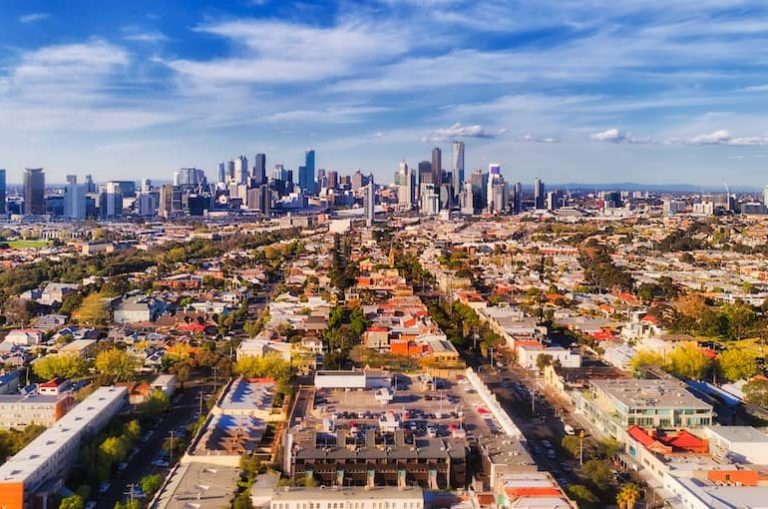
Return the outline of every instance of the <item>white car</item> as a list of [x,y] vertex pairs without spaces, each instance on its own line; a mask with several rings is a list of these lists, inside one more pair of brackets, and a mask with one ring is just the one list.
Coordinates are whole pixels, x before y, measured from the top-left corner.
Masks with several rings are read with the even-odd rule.
[[575,435],[575,430],[571,425],[567,424],[566,424],[564,426],[564,432],[568,435]]

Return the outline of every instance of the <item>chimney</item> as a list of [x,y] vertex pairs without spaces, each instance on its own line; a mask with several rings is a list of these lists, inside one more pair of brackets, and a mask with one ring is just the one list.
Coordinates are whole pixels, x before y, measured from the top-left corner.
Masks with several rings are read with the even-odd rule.
[[346,430],[344,429],[337,429],[336,434],[336,440],[337,444],[336,444],[338,448],[345,448],[346,446]]

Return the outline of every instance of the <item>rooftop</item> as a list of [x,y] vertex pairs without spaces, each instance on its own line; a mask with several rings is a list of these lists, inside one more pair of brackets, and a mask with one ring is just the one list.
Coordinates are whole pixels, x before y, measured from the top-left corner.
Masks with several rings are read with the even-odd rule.
[[629,407],[634,408],[674,407],[678,408],[713,409],[710,405],[699,400],[686,390],[684,386],[672,380],[620,379],[605,379],[603,380],[592,380],[592,385],[612,398]]
[[79,433],[90,425],[95,418],[116,401],[127,396],[127,388],[110,386],[99,388],[74,408],[54,425],[39,436],[17,454],[8,460],[0,468],[0,483],[17,482],[23,482],[34,472],[46,464],[50,458],[54,456],[71,440],[76,439]]

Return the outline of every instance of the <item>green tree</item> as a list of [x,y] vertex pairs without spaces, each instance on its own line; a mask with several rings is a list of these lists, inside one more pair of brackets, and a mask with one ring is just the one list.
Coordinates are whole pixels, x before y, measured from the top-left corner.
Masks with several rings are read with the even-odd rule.
[[170,405],[170,399],[164,391],[155,388],[148,396],[146,401],[139,406],[139,412],[155,415],[167,410]]
[[132,379],[138,364],[137,360],[125,351],[114,348],[109,350],[105,350],[96,355],[95,366],[97,372],[112,383],[120,381],[127,381]]
[[279,381],[287,382],[290,377],[290,364],[279,353],[270,353],[262,357],[244,357],[236,361],[234,368],[235,373],[247,378],[254,377],[269,377]]
[[668,356],[668,370],[680,376],[695,380],[699,380],[703,378],[711,366],[712,362],[698,346],[695,342],[686,342],[675,348]]
[[88,371],[87,363],[79,355],[63,354],[57,354],[44,357],[37,360],[32,363],[32,369],[35,375],[44,380],[49,380],[58,376],[73,379],[78,379],[84,377]]
[[758,379],[753,379],[743,386],[743,391],[745,399],[748,403],[764,407],[768,407],[768,380]]
[[741,348],[730,348],[718,356],[718,367],[720,372],[723,377],[730,381],[735,381],[744,379],[748,379],[758,373],[758,369],[755,352]]
[[83,509],[85,504],[84,500],[79,494],[74,494],[69,496],[62,499],[59,506],[59,509]]
[[140,486],[142,491],[149,496],[153,494],[159,489],[162,484],[163,480],[162,476],[158,474],[152,474],[144,477],[138,482]]
[[561,447],[574,457],[578,457],[580,453],[581,446],[579,437],[570,435],[565,435],[561,441]]
[[128,450],[127,440],[125,438],[112,436],[105,439],[99,446],[99,452],[106,461],[107,464],[113,464],[121,462],[126,457]]
[[641,490],[637,484],[629,482],[621,485],[616,497],[616,502],[620,509],[633,509],[641,497]]
[[261,330],[261,322],[257,321],[253,321],[249,320],[250,321],[246,321],[243,327],[244,332],[248,335],[249,338],[252,338],[259,334]]
[[75,318],[81,323],[95,326],[104,325],[108,323],[110,317],[105,296],[99,292],[94,292],[85,297],[77,310],[74,314]]
[[644,366],[656,367],[661,368],[665,366],[666,362],[664,357],[660,354],[654,351],[642,349],[644,350],[639,350],[631,360],[630,365],[633,371],[637,371]]
[[141,509],[142,505],[140,500],[135,499],[133,500],[128,500],[124,502],[117,502],[114,507],[114,509]]
[[727,319],[729,336],[733,339],[739,340],[745,337],[747,331],[756,319],[756,315],[752,308],[743,303],[737,303],[733,304],[726,304],[722,307],[721,312]]
[[567,487],[567,492],[570,497],[578,502],[579,508],[589,508],[596,507],[599,502],[599,498],[586,486],[578,484],[574,484]]
[[591,459],[584,463],[581,468],[582,475],[590,481],[598,490],[602,491],[608,488],[612,478],[612,470],[609,462],[605,460]]
[[546,354],[539,354],[536,359],[536,365],[539,371],[542,372],[548,366],[552,365],[553,359],[552,355]]

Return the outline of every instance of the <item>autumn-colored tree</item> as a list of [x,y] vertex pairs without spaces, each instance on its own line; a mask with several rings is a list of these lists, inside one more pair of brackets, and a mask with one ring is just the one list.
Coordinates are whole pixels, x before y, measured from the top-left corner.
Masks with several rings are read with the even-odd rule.
[[62,377],[72,379],[76,379],[81,378],[87,374],[88,370],[88,366],[85,360],[78,355],[64,354],[54,354],[38,359],[32,363],[32,369],[35,375],[44,380],[49,380],[56,377]]
[[747,349],[734,347],[727,350],[718,356],[717,362],[720,374],[729,381],[736,381],[744,379],[748,379],[757,374],[758,370],[755,352]]
[[686,342],[675,348],[668,356],[668,371],[689,379],[698,380],[702,379],[713,363],[698,346],[695,342]]
[[77,311],[74,314],[75,319],[80,323],[95,326],[104,325],[108,322],[110,317],[107,302],[102,294],[98,292],[94,292],[85,297]]
[[641,491],[637,484],[629,482],[622,484],[617,494],[616,501],[620,509],[633,509],[641,497]]
[[103,351],[97,354],[95,361],[95,368],[97,372],[111,382],[126,381],[131,380],[138,365],[137,360],[125,351],[115,348]]

